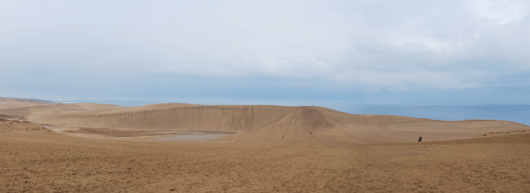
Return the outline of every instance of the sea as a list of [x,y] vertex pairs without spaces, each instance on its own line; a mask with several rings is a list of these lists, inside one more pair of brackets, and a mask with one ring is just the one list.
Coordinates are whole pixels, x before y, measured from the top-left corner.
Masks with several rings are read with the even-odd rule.
[[[426,105],[404,104],[386,104],[333,101],[258,101],[232,100],[220,100],[194,101],[186,100],[184,103],[211,105],[269,105],[292,106],[320,106],[352,114],[389,115],[395,115],[422,118],[451,121],[466,120],[474,119],[477,120],[502,120],[520,123],[526,125],[530,125],[530,105],[504,104],[461,105]],[[150,104],[161,103],[176,102],[165,100],[150,101],[142,100],[107,100],[105,101],[85,101],[65,102],[65,103],[88,102],[112,104],[130,107]]]

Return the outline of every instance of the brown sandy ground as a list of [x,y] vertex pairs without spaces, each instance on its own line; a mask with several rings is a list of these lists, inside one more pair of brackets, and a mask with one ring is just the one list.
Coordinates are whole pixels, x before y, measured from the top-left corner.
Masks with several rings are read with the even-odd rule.
[[45,131],[27,131],[14,130],[0,134],[0,192],[528,192],[530,188],[530,134],[446,141],[415,143],[391,143],[327,147],[321,146],[317,147],[288,145],[271,145],[216,142],[139,142],[78,138]]
[[[67,104],[0,98],[0,192],[528,192],[530,188],[530,137],[528,126],[512,122],[488,120],[444,121],[395,116],[353,115],[319,107],[241,106],[212,106],[181,104],[160,104],[135,107],[125,107],[101,104]],[[209,135],[226,134],[231,136],[209,141],[192,140]],[[156,141],[148,137],[166,135],[165,140]],[[416,137],[422,135],[426,142],[416,143]],[[182,136],[194,142],[179,142]],[[45,129],[39,125],[52,126]]]

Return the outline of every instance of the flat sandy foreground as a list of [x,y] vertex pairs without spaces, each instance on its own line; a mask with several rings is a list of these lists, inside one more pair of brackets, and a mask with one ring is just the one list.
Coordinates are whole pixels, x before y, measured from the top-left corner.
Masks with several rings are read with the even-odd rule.
[[[0,98],[0,192],[530,192],[530,127],[513,122],[486,120],[474,120],[451,122],[395,116],[369,115],[352,115],[320,107],[242,106],[210,106],[183,104],[162,104],[134,107],[94,104],[63,104]],[[424,142],[416,142],[418,136],[423,136]]]

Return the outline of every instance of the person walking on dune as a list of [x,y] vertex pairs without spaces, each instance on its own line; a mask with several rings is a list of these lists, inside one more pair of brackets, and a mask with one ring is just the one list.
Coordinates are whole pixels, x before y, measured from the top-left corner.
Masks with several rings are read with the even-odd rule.
[[422,138],[421,135],[418,139],[418,142],[422,142]]

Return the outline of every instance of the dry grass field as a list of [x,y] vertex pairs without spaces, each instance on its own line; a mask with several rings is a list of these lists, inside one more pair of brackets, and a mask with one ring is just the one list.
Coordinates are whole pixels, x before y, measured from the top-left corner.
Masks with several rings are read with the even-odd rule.
[[[0,179],[0,192],[530,192],[530,135],[528,126],[510,122],[473,120],[452,122],[394,116],[353,115],[318,107],[238,106],[208,106],[181,104],[163,104],[134,107],[92,104],[67,104],[47,103],[1,98],[0,103]],[[425,141],[420,143],[415,140],[421,135]]]

